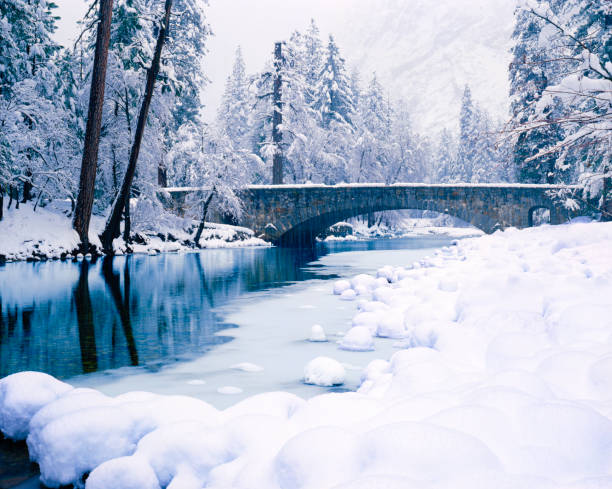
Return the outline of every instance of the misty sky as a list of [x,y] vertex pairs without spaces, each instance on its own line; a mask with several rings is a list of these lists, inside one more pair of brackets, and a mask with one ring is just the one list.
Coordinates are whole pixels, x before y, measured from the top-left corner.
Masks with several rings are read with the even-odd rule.
[[[317,22],[324,40],[332,32],[351,68],[353,64],[359,69],[365,84],[374,71],[393,97],[402,97],[412,107],[413,121],[419,130],[436,131],[445,126],[455,131],[461,96],[465,84],[469,83],[478,103],[490,110],[496,118],[503,119],[507,115],[508,42],[512,28],[512,14],[516,0],[210,0],[206,9],[207,19],[215,35],[207,41],[209,52],[203,60],[204,72],[211,82],[204,94],[207,118],[214,117],[238,44],[242,47],[248,74],[262,69],[267,58],[272,54],[274,41],[287,39],[292,31],[306,29],[312,17]],[[77,20],[81,18],[86,8],[85,0],[56,0],[61,18],[57,39],[63,44],[68,44],[77,34]]]
[[[324,37],[330,32],[339,33],[341,29],[342,12],[350,5],[351,0],[209,0],[209,5],[206,9],[208,21],[215,34],[208,42],[209,52],[204,61],[204,69],[211,83],[206,91],[205,102],[210,116],[215,111],[222,93],[224,81],[231,70],[236,46],[241,45],[248,72],[254,72],[261,68],[272,51],[274,41],[287,38],[293,30],[307,27],[310,18],[315,18]],[[73,40],[77,31],[77,22],[85,12],[86,4],[84,0],[55,0],[59,7],[58,13],[62,17],[56,37],[64,46]]]

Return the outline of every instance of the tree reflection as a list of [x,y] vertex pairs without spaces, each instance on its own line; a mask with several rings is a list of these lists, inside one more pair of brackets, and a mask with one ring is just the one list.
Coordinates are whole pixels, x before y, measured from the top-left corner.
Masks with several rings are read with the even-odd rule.
[[98,364],[94,323],[93,316],[93,311],[89,288],[88,278],[89,262],[85,259],[80,265],[79,278],[73,292],[74,300],[76,308],[83,373],[95,372],[98,368]]
[[133,367],[139,365],[139,360],[138,353],[134,337],[130,312],[130,285],[131,287],[129,264],[129,258],[125,258],[124,275],[124,290],[122,298],[120,284],[120,277],[118,273],[115,273],[113,266],[114,257],[108,256],[103,259],[102,266],[103,277],[113,299],[117,311],[119,315],[123,331],[125,336],[130,359],[130,363]]

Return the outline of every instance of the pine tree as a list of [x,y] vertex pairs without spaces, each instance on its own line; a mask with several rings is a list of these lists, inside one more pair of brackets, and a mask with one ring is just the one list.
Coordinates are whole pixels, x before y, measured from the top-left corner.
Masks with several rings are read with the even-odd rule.
[[308,29],[302,38],[304,55],[303,60],[303,69],[305,88],[304,98],[307,105],[313,107],[317,98],[317,88],[320,84],[320,78],[323,71],[324,53],[324,49],[320,37],[320,32],[313,18]]
[[355,119],[356,124],[357,142],[354,146],[353,165],[353,177],[358,181],[374,181],[381,182],[387,180],[390,175],[387,165],[390,157],[389,150],[389,143],[391,124],[391,110],[389,106],[383,89],[374,73],[368,86],[361,95],[357,115]]
[[331,35],[330,36],[326,52],[326,58],[319,78],[318,97],[315,107],[321,115],[322,122],[324,127],[329,127],[332,121],[342,124],[351,124],[354,110],[354,100],[351,88],[351,82],[346,72],[345,61],[341,56],[339,49]]
[[433,179],[434,183],[448,183],[452,180],[451,176],[456,156],[456,143],[452,134],[448,129],[444,129],[440,136],[438,146],[436,153],[436,163],[435,172],[433,175]]
[[[555,165],[549,163],[545,173],[548,181],[564,181],[581,183],[585,191],[584,198],[599,198],[599,207],[603,214],[612,216],[612,211],[607,211],[610,190],[612,141],[609,128],[612,115],[608,94],[612,91],[612,71],[610,64],[612,41],[612,4],[606,0],[538,0],[522,6],[517,12],[517,31],[529,33],[529,48],[537,47],[544,59],[533,58],[533,62],[524,67],[525,75],[516,77],[516,95],[521,89],[530,94],[529,78],[543,73],[547,84],[541,91],[541,95],[529,104],[529,110],[513,112],[513,131],[519,142],[528,140],[537,151],[526,153],[525,163],[532,165],[550,156]],[[554,135],[543,144],[538,136],[544,130]],[[527,30],[527,26],[533,24],[539,26],[539,30]],[[574,205],[573,201],[560,195],[568,206]]]
[[56,18],[53,13],[53,9],[57,8],[56,4],[48,0],[12,0],[0,2],[0,95],[6,99],[11,96],[12,88],[15,84],[25,79],[34,77],[39,69],[48,66],[50,60],[60,48],[51,38],[56,29]]
[[459,141],[456,161],[450,173],[451,182],[471,182],[474,163],[476,158],[476,146],[478,137],[477,130],[478,114],[473,102],[470,88],[466,84],[463,95],[459,121]]
[[[0,127],[0,194],[9,189],[14,196],[18,193],[18,185],[23,185],[23,201],[30,200],[35,185],[40,193],[48,192],[57,179],[49,170],[57,166],[57,159],[66,156],[60,144],[65,131],[62,103],[56,99],[57,71],[55,63],[59,47],[51,37],[56,28],[53,12],[56,5],[48,0],[17,0],[12,2],[0,2]],[[44,173],[48,175],[40,182],[35,181]],[[67,164],[62,160],[61,165]]]
[[[538,42],[542,31],[542,21],[523,9],[517,9],[515,13],[515,28],[512,36],[514,44],[511,50],[513,58],[510,68],[510,83],[511,113],[514,121],[519,124],[524,124],[535,117],[536,103],[540,100],[545,89],[549,86],[552,66],[548,60],[555,58]],[[546,123],[529,132],[519,134],[514,144],[514,162],[519,182],[529,183],[551,183],[555,181],[555,162],[559,154],[554,152],[532,160],[528,160],[544,149],[559,142],[563,137],[560,126],[551,123],[555,115],[551,109],[545,116]]]
[[218,125],[230,139],[235,147],[245,148],[247,144],[246,139],[250,131],[249,122],[250,99],[249,88],[249,81],[246,74],[245,66],[240,46],[236,50],[234,66],[231,73],[227,79],[224,92],[218,113]]

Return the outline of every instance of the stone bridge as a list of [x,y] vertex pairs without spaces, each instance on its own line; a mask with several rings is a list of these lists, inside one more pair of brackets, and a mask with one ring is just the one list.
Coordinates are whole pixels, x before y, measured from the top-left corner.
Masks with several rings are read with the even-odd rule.
[[[532,225],[535,210],[544,208],[550,210],[550,224],[559,224],[572,217],[567,210],[552,198],[551,191],[565,190],[570,194],[577,192],[577,188],[571,186],[516,184],[428,184],[412,183],[388,185],[383,184],[301,185],[250,186],[238,192],[245,208],[242,217],[233,223],[255,230],[256,235],[280,245],[293,246],[307,245],[313,243],[316,236],[335,223],[356,216],[380,211],[404,209],[430,210],[460,218],[487,233],[508,227],[526,228]],[[206,190],[193,188],[167,188],[167,192],[173,197],[174,204],[179,212],[184,212],[186,194]],[[221,220],[213,215],[211,220]]]

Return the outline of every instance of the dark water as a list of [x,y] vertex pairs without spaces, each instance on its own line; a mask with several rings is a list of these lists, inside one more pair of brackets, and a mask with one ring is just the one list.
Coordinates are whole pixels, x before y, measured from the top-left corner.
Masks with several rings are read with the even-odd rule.
[[0,267],[0,377],[23,370],[39,370],[64,379],[85,373],[138,365],[154,370],[169,362],[198,355],[231,338],[216,333],[229,327],[216,311],[239,296],[314,278],[336,278],[324,266],[310,263],[328,253],[352,251],[432,248],[448,244],[448,238],[419,238],[322,243],[314,249],[258,248],[207,250],[193,254],[138,255],[79,262],[12,263]]

